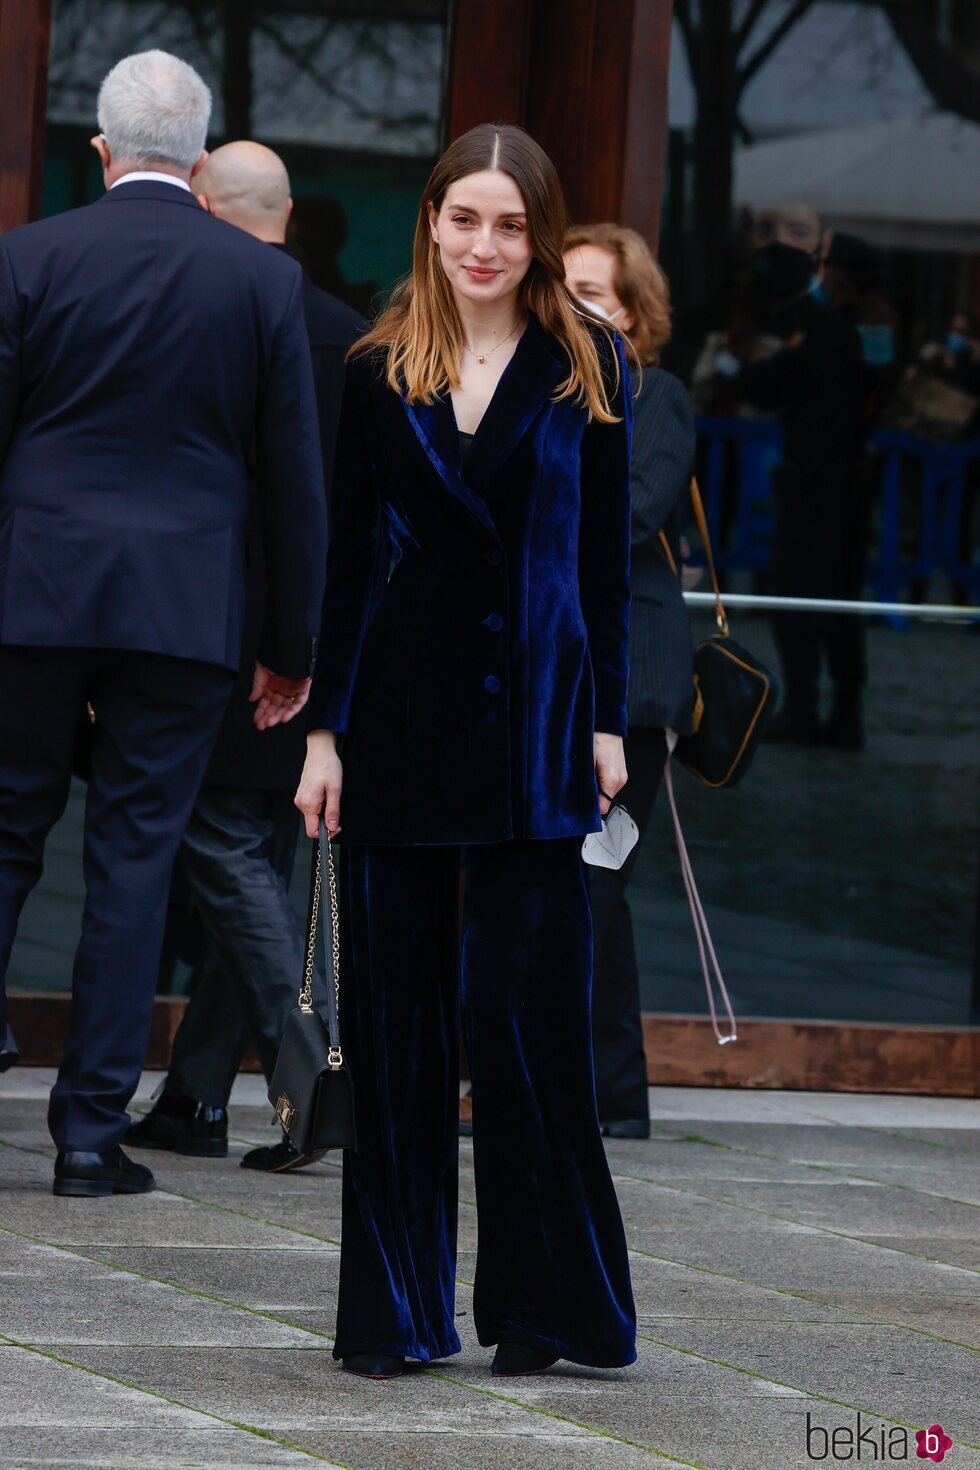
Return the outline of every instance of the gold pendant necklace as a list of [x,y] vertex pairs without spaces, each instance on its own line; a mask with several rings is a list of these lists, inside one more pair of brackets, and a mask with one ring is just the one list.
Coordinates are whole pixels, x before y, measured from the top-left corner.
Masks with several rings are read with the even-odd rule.
[[476,358],[477,362],[482,365],[501,347],[513,336],[521,325],[521,321],[518,321],[509,333],[487,353],[480,354],[470,347],[468,343],[463,342],[467,351]]

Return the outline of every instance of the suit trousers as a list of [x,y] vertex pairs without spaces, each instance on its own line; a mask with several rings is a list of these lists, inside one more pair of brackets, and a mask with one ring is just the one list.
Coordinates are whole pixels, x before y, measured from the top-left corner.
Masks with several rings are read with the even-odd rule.
[[302,977],[304,933],[288,896],[300,819],[291,792],[208,787],[200,793],[177,857],[204,928],[207,943],[202,969],[174,1041],[168,1085],[190,1099],[225,1108],[247,1044],[254,1040],[267,1081],[274,1068],[285,1018],[296,1003]]
[[58,1150],[108,1150],[118,1143],[128,1124],[125,1109],[139,1080],[149,1033],[172,865],[232,687],[232,672],[218,666],[142,652],[0,646],[0,993],[22,904],[42,873],[45,838],[65,807],[78,731],[89,700],[97,715],[91,731],[91,766],[84,820],[85,905],[73,973],[70,1030],[47,1118]]
[[605,1122],[645,1119],[649,1116],[647,1068],[640,1014],[639,973],[627,892],[662,778],[667,752],[664,730],[630,726],[626,743],[628,782],[618,797],[639,827],[639,840],[621,869],[588,868],[594,932],[593,1043],[599,1117]]
[[[335,1357],[374,1351],[431,1361],[460,1351],[455,1321],[459,1072],[457,1034],[460,999],[473,1088],[473,1151],[479,1231],[473,1309],[480,1344],[518,1340],[579,1363],[613,1368],[635,1360],[635,1316],[623,1226],[598,1127],[590,1041],[591,924],[580,838],[466,846],[462,916],[459,905],[459,847],[386,847],[337,844],[341,941],[340,1026],[356,1089],[359,1148],[345,1155],[341,1268]],[[467,1248],[473,1249],[473,1205],[464,1205]]]

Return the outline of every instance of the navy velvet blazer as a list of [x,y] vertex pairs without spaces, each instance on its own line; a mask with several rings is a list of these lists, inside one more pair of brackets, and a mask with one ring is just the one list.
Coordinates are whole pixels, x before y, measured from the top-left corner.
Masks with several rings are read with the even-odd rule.
[[[496,390],[462,468],[451,398],[411,406],[387,386],[377,354],[355,357],[349,365],[333,484],[333,516],[320,654],[310,701],[310,726],[344,732],[343,840],[375,844],[432,844],[554,838],[596,831],[600,826],[593,751],[595,730],[625,734],[628,666],[631,382],[620,342],[616,425],[593,423],[571,399],[555,403],[554,392],[569,370],[563,350],[532,317]],[[597,331],[610,381],[614,377],[609,339]]]
[[325,506],[313,379],[302,305],[302,274],[294,261],[206,213],[190,193],[166,182],[124,182],[93,205],[23,227],[0,239],[0,643],[34,646],[101,647],[157,652],[237,668],[241,646],[244,605],[244,553],[250,458],[255,456],[270,594],[259,656],[283,676],[310,674],[322,596],[325,551]]

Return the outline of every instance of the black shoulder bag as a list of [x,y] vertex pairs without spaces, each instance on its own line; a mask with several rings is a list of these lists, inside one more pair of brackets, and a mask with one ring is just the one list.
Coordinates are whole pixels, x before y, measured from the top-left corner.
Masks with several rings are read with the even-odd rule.
[[[335,869],[331,842],[322,815],[319,822],[319,839],[315,852],[304,975],[297,1005],[286,1020],[268,1096],[289,1139],[302,1154],[321,1153],[329,1149],[357,1148],[352,1076],[342,1054],[339,1021],[339,932]],[[313,1006],[312,993],[315,949],[324,873],[327,879],[331,919],[329,943],[324,919],[323,929],[327,999],[327,1028]]]
[[[775,681],[766,667],[730,636],[729,625],[721,597],[703,506],[696,480],[692,478],[690,490],[695,517],[704,547],[715,597],[715,611],[718,634],[700,643],[694,651],[695,699],[692,734],[678,738],[674,753],[677,760],[709,788],[732,787],[742,780],[770,719],[775,696]],[[666,538],[661,531],[661,539],[672,567],[677,570]]]

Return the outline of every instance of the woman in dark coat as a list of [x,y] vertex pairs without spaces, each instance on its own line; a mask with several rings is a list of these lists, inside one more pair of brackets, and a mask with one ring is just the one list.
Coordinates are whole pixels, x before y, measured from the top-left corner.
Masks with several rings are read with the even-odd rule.
[[[306,765],[297,798],[312,837],[320,811],[340,838],[341,1024],[357,1095],[359,1148],[345,1157],[342,1263],[335,1353],[350,1370],[378,1378],[403,1372],[405,1359],[437,1360],[461,1350],[454,1319],[457,1202],[458,994],[471,1069],[479,1240],[473,1312],[480,1343],[497,1345],[494,1374],[537,1372],[560,1358],[608,1368],[635,1360],[635,1321],[624,1232],[598,1129],[590,1044],[591,924],[581,845],[624,782],[628,624],[630,378],[617,336],[579,313],[563,281],[564,206],[555,170],[540,148],[517,127],[482,125],[455,142],[435,168],[420,209],[411,277],[374,329],[351,352],[335,472],[333,532]],[[459,873],[465,853],[465,897],[459,915]]]
[[[635,402],[631,473],[632,519],[632,586],[628,752],[630,780],[621,800],[640,829],[640,840],[620,870],[590,868],[594,940],[593,1034],[598,1108],[604,1133],[617,1137],[649,1137],[647,1074],[640,1014],[639,977],[627,891],[666,760],[665,727],[689,734],[692,714],[693,658],[691,627],[675,568],[681,565],[675,515],[688,490],[693,466],[695,434],[690,400],[681,382],[655,365],[671,331],[668,284],[640,235],[615,223],[575,227],[566,237],[566,268],[569,287],[586,303],[606,313],[629,338],[643,369]],[[667,536],[673,567],[664,549],[661,532]]]

